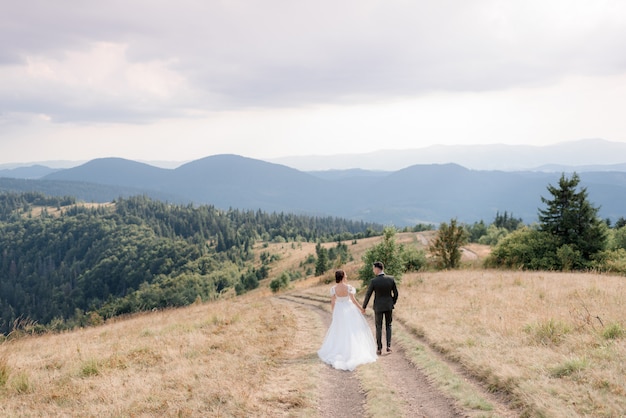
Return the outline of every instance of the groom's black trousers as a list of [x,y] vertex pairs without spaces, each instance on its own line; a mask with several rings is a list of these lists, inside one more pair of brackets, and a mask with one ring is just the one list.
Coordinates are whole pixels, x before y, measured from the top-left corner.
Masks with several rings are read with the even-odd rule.
[[378,350],[382,350],[382,327],[383,317],[385,318],[386,334],[386,339],[387,347],[391,347],[392,325],[392,310],[387,311],[375,312],[376,339],[377,341]]

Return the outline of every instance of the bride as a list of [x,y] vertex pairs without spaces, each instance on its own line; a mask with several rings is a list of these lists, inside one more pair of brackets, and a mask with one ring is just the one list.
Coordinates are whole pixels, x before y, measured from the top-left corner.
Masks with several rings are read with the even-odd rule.
[[355,299],[356,288],[347,284],[347,276],[343,270],[337,270],[335,274],[336,284],[330,289],[332,314],[332,322],[327,332],[322,346],[318,351],[318,355],[321,360],[337,369],[346,370],[353,370],[359,365],[376,361],[376,344],[367,321],[363,315],[364,310]]

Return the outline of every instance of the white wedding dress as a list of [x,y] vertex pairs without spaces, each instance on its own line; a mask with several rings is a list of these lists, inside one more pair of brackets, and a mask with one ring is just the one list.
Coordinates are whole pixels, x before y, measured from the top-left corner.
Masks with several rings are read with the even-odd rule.
[[[332,315],[332,321],[321,347],[318,351],[319,358],[326,363],[337,369],[352,371],[359,365],[376,361],[376,344],[370,328],[365,318],[351,300],[349,295],[344,297],[336,297],[335,304]],[[348,284],[348,291],[352,294],[356,293],[356,289]],[[331,295],[335,295],[335,287],[333,286],[330,291]]]

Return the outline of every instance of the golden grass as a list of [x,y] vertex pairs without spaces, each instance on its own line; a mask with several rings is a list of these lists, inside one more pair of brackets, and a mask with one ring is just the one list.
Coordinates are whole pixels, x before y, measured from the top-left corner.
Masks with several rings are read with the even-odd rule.
[[[488,390],[502,394],[525,416],[571,417],[576,416],[622,417],[626,408],[626,306],[626,277],[586,273],[528,272],[475,269],[477,263],[489,253],[489,247],[473,244],[466,247],[463,260],[468,269],[453,271],[415,273],[404,275],[399,286],[400,297],[394,317],[416,336],[480,381]],[[474,394],[465,388],[460,389],[452,377],[434,377],[442,388],[456,398],[465,397],[470,403]],[[398,243],[425,248],[426,240],[415,237],[424,234],[398,233]],[[343,267],[348,271],[354,286],[359,287],[356,275],[361,253],[352,246],[355,262]],[[319,296],[327,295],[327,286],[319,286],[321,279],[308,281],[311,292]],[[359,241],[359,247],[365,248],[378,242],[378,238]],[[477,400],[475,409],[482,408],[483,400]],[[434,374],[446,369],[436,365]],[[421,359],[422,366],[429,363],[428,359]],[[413,342],[418,352],[421,344]]]
[[0,387],[0,416],[7,416],[189,416],[226,416],[273,415],[286,409],[283,403],[278,409],[258,402],[258,392],[275,372],[277,359],[283,359],[286,347],[291,347],[295,334],[293,318],[276,308],[270,298],[257,299],[245,298],[146,314],[96,327],[63,334],[23,338],[4,342],[0,347],[0,374],[4,383]]
[[[505,392],[530,415],[561,416],[620,416],[626,409],[626,343],[620,333],[626,318],[626,306],[623,302],[626,289],[626,278],[593,274],[531,272],[464,271],[410,274],[403,278],[396,317],[444,354],[458,362],[471,374],[478,377],[493,390]],[[616,338],[606,337],[606,330],[612,327]]]
[[[316,416],[322,364],[315,355],[326,331],[317,314],[303,307],[274,298],[266,279],[257,290],[240,297],[179,309],[147,313],[72,332],[13,339],[0,343],[0,416],[110,416],[114,417],[191,416]],[[397,332],[398,341],[408,353],[412,349],[428,365],[429,350],[434,348],[493,391],[505,394],[524,416],[568,417],[573,416],[620,417],[626,410],[626,305],[624,301],[626,281],[624,277],[590,274],[471,270],[405,274],[399,286],[400,296],[395,317],[420,343]],[[302,260],[315,252],[313,243],[280,243],[257,249],[282,255],[272,267],[270,280],[285,271],[298,269]],[[292,282],[292,289],[305,291],[326,302],[329,288],[323,282],[332,277],[332,271],[325,276]],[[347,244],[355,260],[343,267],[357,288],[356,275],[364,249],[380,241],[379,237]],[[469,391],[464,395],[476,413],[469,416],[492,416],[486,404]],[[356,371],[366,390],[381,372],[376,365]],[[367,410],[374,414],[390,394],[383,391],[369,393]],[[458,375],[443,375],[432,379],[446,391],[458,390]],[[399,242],[424,248],[424,242],[415,234],[399,234]],[[480,259],[487,251],[484,246],[467,248]]]
[[23,217],[29,217],[27,216],[36,217],[40,216],[45,210],[48,216],[59,217],[69,209],[75,206],[84,207],[89,209],[93,208],[102,207],[111,207],[116,204],[112,202],[101,203],[85,202],[79,202],[74,205],[70,205],[62,207],[50,206],[33,206],[30,211],[22,214]]

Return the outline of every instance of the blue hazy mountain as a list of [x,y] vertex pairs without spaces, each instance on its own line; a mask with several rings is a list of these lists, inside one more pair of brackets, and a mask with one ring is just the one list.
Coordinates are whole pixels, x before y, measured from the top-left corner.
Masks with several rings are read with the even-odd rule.
[[[235,155],[216,155],[187,163],[175,169],[156,168],[148,164],[117,158],[97,159],[75,167],[54,172],[38,180],[0,179],[0,190],[20,191],[35,190],[54,195],[69,195],[88,202],[108,202],[118,197],[139,194],[174,203],[210,204],[223,209],[230,208],[340,217],[403,226],[421,223],[437,223],[455,218],[462,222],[492,221],[497,212],[507,212],[529,223],[536,222],[538,208],[542,207],[541,197],[550,197],[546,186],[557,185],[561,172],[471,170],[456,164],[417,164],[396,171],[338,170],[323,172],[304,172],[282,165]],[[626,215],[626,172],[615,171],[580,172],[581,186],[587,188],[590,201],[600,208],[599,216],[613,220]]]
[[60,170],[53,168],[40,164],[35,164],[35,165],[15,167],[15,168],[0,169],[0,178],[4,177],[8,178],[27,179],[36,179],[40,178]]
[[417,164],[438,164],[455,163],[468,168],[478,170],[529,171],[549,171],[550,164],[555,171],[560,171],[558,167],[588,167],[584,171],[602,166],[622,164],[626,163],[626,143],[609,141],[601,139],[586,139],[542,146],[494,144],[484,145],[444,145],[420,146],[419,139],[416,139],[415,146],[410,149],[400,150],[383,150],[360,154],[357,147],[352,154],[320,156],[300,156],[276,158],[269,161],[306,171],[345,168],[357,168],[371,170],[394,171]]

